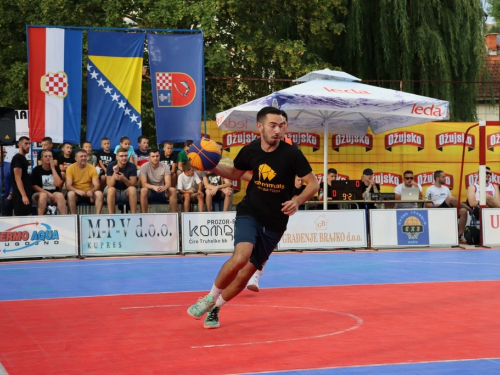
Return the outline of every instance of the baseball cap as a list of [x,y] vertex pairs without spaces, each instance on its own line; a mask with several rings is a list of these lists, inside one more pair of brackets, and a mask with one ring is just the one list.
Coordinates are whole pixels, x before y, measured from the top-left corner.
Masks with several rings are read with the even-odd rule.
[[367,168],[363,171],[363,175],[372,175],[374,174],[372,169],[371,168]]

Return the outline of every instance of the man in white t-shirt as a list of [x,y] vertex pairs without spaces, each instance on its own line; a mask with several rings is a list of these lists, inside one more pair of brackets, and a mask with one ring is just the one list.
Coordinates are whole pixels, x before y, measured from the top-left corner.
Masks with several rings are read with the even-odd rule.
[[[403,188],[419,188],[419,194],[418,199],[422,199],[422,187],[414,179],[414,175],[412,171],[408,170],[404,172],[404,180],[402,184],[397,185],[394,191],[396,200],[401,200],[402,192]],[[394,208],[404,208],[408,209],[417,208],[418,203],[412,203],[407,202],[403,203],[397,203]]]
[[464,204],[459,202],[457,198],[453,197],[448,187],[444,185],[446,181],[446,174],[441,170],[439,170],[434,173],[435,184],[426,189],[426,199],[432,202],[425,203],[426,208],[448,208],[457,207],[460,203],[459,217],[458,232],[460,243],[467,242],[462,238],[467,219],[467,211],[473,212],[470,208]]
[[[491,171],[489,167],[486,167],[486,186],[485,190],[486,196],[486,206],[491,207],[500,208],[500,194],[498,186],[492,184],[490,180],[491,180]],[[479,181],[475,181],[477,182],[469,186],[467,192],[467,199],[470,207],[474,208],[479,205],[479,201],[480,189]]]

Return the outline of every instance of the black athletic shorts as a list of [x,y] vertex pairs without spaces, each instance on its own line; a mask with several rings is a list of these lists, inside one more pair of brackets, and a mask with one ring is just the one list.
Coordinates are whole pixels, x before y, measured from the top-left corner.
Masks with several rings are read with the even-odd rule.
[[32,195],[29,191],[28,193],[28,198],[30,202],[27,206],[23,203],[21,194],[19,192],[13,191],[12,202],[15,216],[31,216],[32,214]]
[[262,226],[256,219],[251,216],[236,216],[236,220],[234,226],[235,230],[234,243],[235,247],[238,243],[245,242],[253,243],[254,247],[249,261],[259,270],[262,270],[264,264],[268,259],[271,254],[276,247],[284,232],[274,232]]
[[443,201],[441,205],[437,207],[440,208],[451,208],[451,207],[447,205],[446,201]]

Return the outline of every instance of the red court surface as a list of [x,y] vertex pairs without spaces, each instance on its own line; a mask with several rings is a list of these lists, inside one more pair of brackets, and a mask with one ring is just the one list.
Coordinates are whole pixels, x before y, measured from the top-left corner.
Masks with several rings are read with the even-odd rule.
[[221,328],[212,330],[203,329],[203,320],[195,320],[186,314],[187,307],[196,301],[200,293],[175,293],[0,302],[0,361],[9,374],[188,374],[225,374],[351,366],[500,357],[500,300],[497,295],[500,288],[500,281],[456,282],[264,289],[260,293],[244,292],[221,310]]

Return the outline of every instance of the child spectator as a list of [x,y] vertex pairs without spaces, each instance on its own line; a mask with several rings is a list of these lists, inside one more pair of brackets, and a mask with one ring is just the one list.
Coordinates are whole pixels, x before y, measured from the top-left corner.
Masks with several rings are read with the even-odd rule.
[[177,172],[176,174],[177,168],[176,170],[177,164],[177,157],[173,152],[173,146],[174,148],[173,142],[167,141],[166,141],[163,146],[164,153],[160,155],[160,163],[165,164],[170,168],[172,180],[171,182],[174,187],[177,185]]
[[93,154],[92,153],[92,146],[91,142],[87,141],[85,141],[82,148],[87,152],[87,163],[92,164],[90,165],[96,166],[97,164],[97,157]]
[[101,145],[102,151],[97,152],[98,161],[98,165],[100,168],[99,174],[100,178],[100,190],[103,191],[106,184],[106,173],[108,164],[115,160],[115,154],[110,151],[110,142],[109,138],[101,138]]
[[[42,148],[42,152],[44,150],[49,150],[51,151],[53,147],[53,142],[51,137],[46,137],[44,139],[43,137],[41,144]],[[42,164],[41,155],[41,150],[37,155],[37,164],[40,165]],[[56,159],[56,156],[54,152],[53,153],[54,159]],[[55,161],[57,165],[57,160],[55,160]]]
[[231,180],[222,177],[210,171],[206,171],[205,177],[203,179],[204,184],[205,188],[205,199],[208,212],[212,211],[212,205],[213,201],[219,201],[223,200],[223,211],[228,211],[232,200],[232,184]]
[[128,160],[133,163],[136,164],[136,155],[134,149],[131,145],[130,137],[124,136],[120,138],[120,144],[115,147],[114,154],[116,154],[118,149],[121,148],[125,148],[123,149],[127,150]]
[[190,204],[191,202],[195,203],[197,200],[198,204],[199,212],[203,212],[204,199],[204,195],[202,191],[202,184],[201,180],[198,175],[194,171],[194,169],[189,162],[184,162],[182,168],[183,166],[183,172],[178,176],[177,183],[178,196],[183,196],[183,202],[184,212],[190,212]]
[[183,171],[182,164],[188,162],[187,151],[188,153],[189,147],[193,144],[193,140],[188,140],[186,141],[185,141],[183,150],[178,154],[177,159],[177,173],[178,175],[182,173]]
[[64,142],[61,147],[62,152],[61,153],[58,158],[58,164],[60,168],[62,175],[63,179],[65,179],[65,175],[67,167],[68,167],[72,164],[75,163],[75,158],[73,154],[72,153],[73,146],[68,142]]

